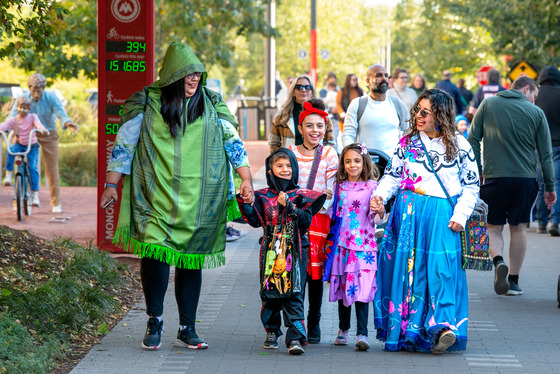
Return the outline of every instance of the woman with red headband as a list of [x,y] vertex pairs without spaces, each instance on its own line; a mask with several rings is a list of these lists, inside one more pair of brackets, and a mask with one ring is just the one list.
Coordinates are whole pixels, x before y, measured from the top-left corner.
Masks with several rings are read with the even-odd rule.
[[[287,99],[274,118],[269,136],[270,153],[281,147],[288,147],[291,145],[301,145],[303,142],[303,137],[299,130],[299,116],[303,109],[303,103],[317,96],[314,84],[311,78],[307,75],[299,75],[290,86]],[[334,146],[335,144],[331,120],[328,119],[323,140],[323,145],[327,145]]]
[[299,183],[300,187],[327,194],[327,199],[319,213],[313,216],[312,222],[308,231],[310,244],[307,255],[307,277],[309,308],[307,317],[308,335],[308,344],[319,344],[321,336],[320,323],[323,289],[322,275],[325,256],[324,250],[326,245],[326,240],[330,227],[330,209],[333,203],[332,194],[335,177],[338,167],[338,156],[335,149],[328,145],[323,146],[321,142],[325,135],[329,120],[325,105],[321,99],[315,98],[303,103],[303,109],[299,115],[298,131],[302,135],[303,141],[300,145],[290,145],[289,149],[293,151],[297,158],[299,171]]

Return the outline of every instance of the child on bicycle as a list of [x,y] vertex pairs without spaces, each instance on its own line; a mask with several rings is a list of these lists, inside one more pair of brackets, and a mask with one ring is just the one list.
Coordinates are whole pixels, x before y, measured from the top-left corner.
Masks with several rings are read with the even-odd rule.
[[[30,132],[35,128],[41,131],[47,131],[35,113],[30,114],[31,100],[27,97],[19,97],[17,103],[17,107],[18,115],[0,124],[0,131],[6,131],[10,130],[14,131],[15,137],[15,142],[10,148],[11,152],[26,152],[28,147],[31,133],[31,149],[27,155],[29,175],[31,187],[33,194],[32,201],[32,205],[36,206],[40,206],[38,194],[39,188],[39,175],[37,167],[39,148],[35,134]],[[15,156],[8,154],[5,167],[6,173],[5,178],[3,182],[4,186],[12,186],[12,175]]]

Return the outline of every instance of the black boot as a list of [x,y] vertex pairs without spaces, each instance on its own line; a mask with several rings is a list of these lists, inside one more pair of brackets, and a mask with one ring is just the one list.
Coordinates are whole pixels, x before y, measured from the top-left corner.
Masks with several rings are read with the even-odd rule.
[[316,344],[320,343],[321,336],[320,323],[320,317],[309,317],[308,315],[308,333],[307,340],[309,344]]

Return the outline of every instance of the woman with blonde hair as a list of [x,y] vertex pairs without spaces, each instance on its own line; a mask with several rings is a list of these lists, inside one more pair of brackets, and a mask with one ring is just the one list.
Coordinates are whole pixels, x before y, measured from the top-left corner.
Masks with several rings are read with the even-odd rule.
[[[303,144],[303,137],[294,122],[294,118],[297,120],[303,109],[303,103],[311,99],[316,97],[316,90],[312,79],[307,75],[299,75],[289,89],[288,98],[281,109],[277,113],[273,121],[269,138],[270,153],[281,147],[288,147],[291,145],[299,145]],[[328,119],[325,134],[323,140],[323,145],[335,146],[331,119]]]

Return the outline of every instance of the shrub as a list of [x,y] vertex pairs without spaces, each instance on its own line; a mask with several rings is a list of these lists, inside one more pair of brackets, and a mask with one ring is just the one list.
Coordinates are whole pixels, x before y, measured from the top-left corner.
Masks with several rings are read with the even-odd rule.
[[5,372],[15,374],[44,373],[56,366],[52,358],[61,355],[61,343],[52,338],[46,337],[41,343],[35,338],[16,320],[12,318],[0,316],[0,349],[0,374]]
[[59,169],[61,181],[61,185],[76,186],[96,186],[97,182],[97,143],[72,143],[70,144],[59,144]]

